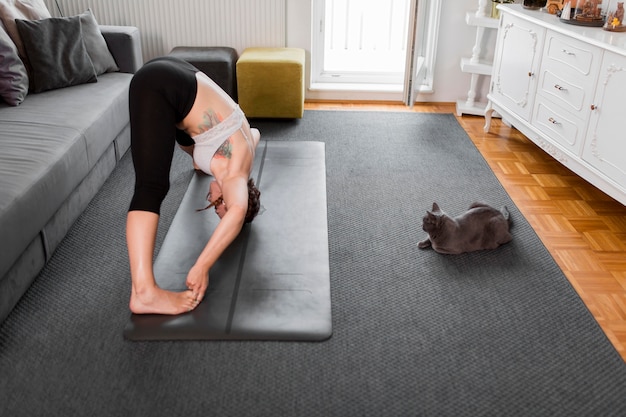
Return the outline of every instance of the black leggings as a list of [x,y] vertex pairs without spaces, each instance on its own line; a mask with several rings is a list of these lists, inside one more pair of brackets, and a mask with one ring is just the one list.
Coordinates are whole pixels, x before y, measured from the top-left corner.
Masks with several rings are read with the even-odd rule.
[[159,214],[161,204],[169,189],[169,175],[176,142],[185,146],[193,145],[193,141],[186,133],[176,128],[176,124],[182,121],[192,108],[197,94],[196,68],[182,60],[170,57],[161,57],[150,61],[137,71],[130,84],[129,97],[132,157],[136,178],[134,195],[131,201],[129,211],[136,210],[153,212]]

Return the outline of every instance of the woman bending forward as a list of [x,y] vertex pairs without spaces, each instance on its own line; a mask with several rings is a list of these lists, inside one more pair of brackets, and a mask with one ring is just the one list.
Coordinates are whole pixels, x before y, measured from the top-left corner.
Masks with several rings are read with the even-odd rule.
[[[252,221],[260,208],[259,193],[250,177],[256,147],[260,138],[259,130],[252,128],[235,102],[210,78],[185,61],[170,57],[161,57],[148,62],[134,75],[130,87],[131,150],[136,179],[134,194],[128,211],[126,233],[132,283],[129,307],[133,313],[179,314],[193,310],[204,297],[209,281],[209,269],[240,232],[244,223]],[[179,293],[161,289],[156,283],[153,270],[153,257],[161,204],[169,189],[169,173],[176,143],[193,157],[194,167],[215,177],[210,187],[209,200],[221,220],[187,276],[186,283],[188,290]]]

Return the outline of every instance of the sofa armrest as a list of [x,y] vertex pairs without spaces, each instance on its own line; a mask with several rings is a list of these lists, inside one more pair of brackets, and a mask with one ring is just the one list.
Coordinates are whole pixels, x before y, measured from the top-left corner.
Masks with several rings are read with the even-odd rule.
[[102,34],[105,39],[109,49],[122,73],[135,73],[143,65],[143,61],[141,43],[139,29],[132,26],[124,26],[100,25],[100,29]]

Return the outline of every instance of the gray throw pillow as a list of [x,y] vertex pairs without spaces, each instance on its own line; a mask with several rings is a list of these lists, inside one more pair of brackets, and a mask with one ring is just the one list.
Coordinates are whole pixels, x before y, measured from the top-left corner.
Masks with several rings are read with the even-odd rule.
[[24,100],[28,92],[29,82],[27,71],[21,59],[19,58],[17,49],[14,43],[4,28],[0,24],[0,97],[8,104],[12,106],[17,106]]
[[101,33],[99,26],[91,10],[87,11],[79,15],[81,23],[81,27],[83,39],[85,46],[93,64],[96,74],[99,75],[108,72],[120,71],[114,59],[109,50],[105,40]]
[[32,92],[40,92],[63,87],[97,81],[95,70],[85,47],[81,33],[81,25],[79,16],[65,18],[53,18],[31,21],[17,19],[16,24],[31,66],[30,81]]

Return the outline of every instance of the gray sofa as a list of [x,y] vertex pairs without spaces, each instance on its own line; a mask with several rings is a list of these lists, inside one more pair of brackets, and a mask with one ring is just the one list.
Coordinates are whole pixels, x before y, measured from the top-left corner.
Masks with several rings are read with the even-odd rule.
[[97,82],[68,87],[27,96],[23,103],[15,108],[0,102],[0,323],[6,318],[41,270],[75,221],[106,180],[130,145],[130,136],[128,106],[128,89],[132,74],[143,65],[138,28],[123,26],[100,26],[101,31],[121,71],[100,75]]

